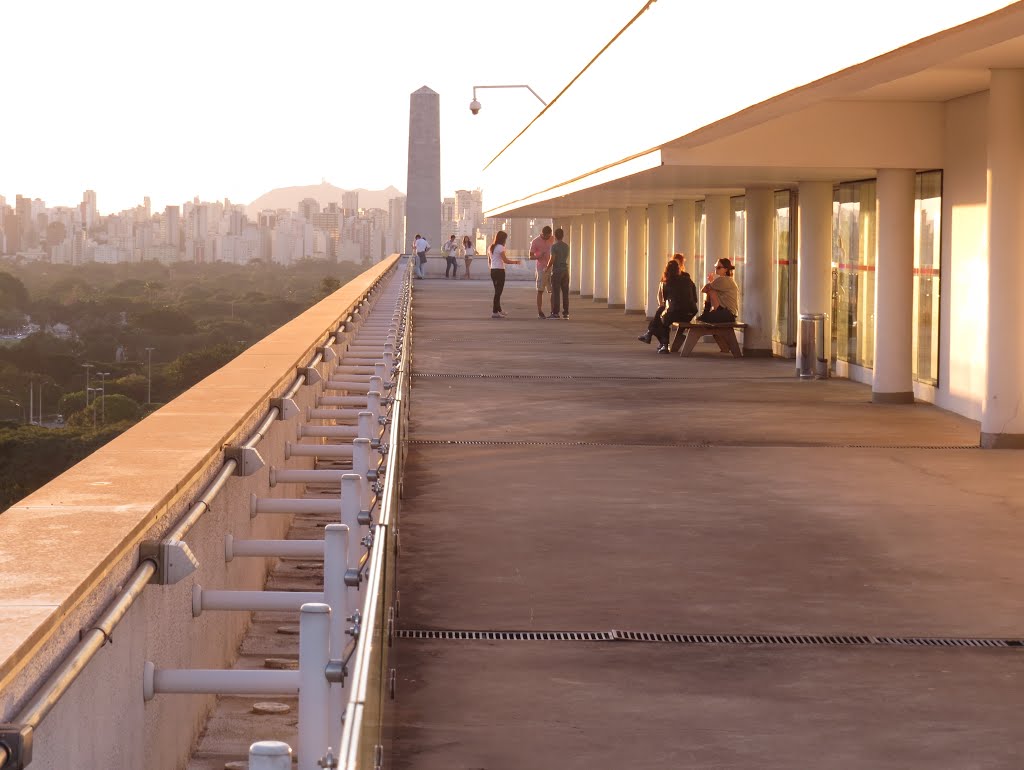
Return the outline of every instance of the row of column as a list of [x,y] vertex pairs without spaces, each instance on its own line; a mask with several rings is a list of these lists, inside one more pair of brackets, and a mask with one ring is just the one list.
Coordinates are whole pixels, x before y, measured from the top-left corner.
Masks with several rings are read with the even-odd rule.
[[[559,223],[570,242],[570,291],[615,309],[652,317],[657,307],[658,286],[665,264],[674,252],[687,256],[687,268],[698,286],[702,285],[718,257],[729,255],[730,198],[723,195],[706,197],[705,204],[708,225],[706,262],[696,266],[693,259],[696,236],[694,200],[682,199],[671,202],[600,211],[581,215]],[[774,217],[772,190],[748,191],[747,229],[748,255],[744,273],[744,321],[751,326],[744,338],[746,355],[771,354],[772,252]]]
[[[687,269],[699,287],[720,257],[730,256],[731,208],[728,195],[708,195],[704,200],[706,231],[705,261],[695,265],[695,200],[680,200],[574,216],[565,229],[570,239],[570,289],[581,296],[630,313],[653,315],[657,307],[657,286],[666,261],[674,252],[687,255]],[[878,172],[878,239],[875,353],[873,399],[882,403],[909,403],[913,401],[912,370],[913,278],[915,171],[910,169],[883,169]],[[775,211],[773,189],[748,189],[745,193],[746,246],[742,274],[742,320],[749,326],[744,335],[745,355],[771,355],[773,318],[772,280]],[[799,208],[798,309],[800,314],[830,314],[832,302],[832,263],[833,184],[830,180],[799,183]]]
[[[983,447],[1024,448],[1024,327],[1018,310],[1024,271],[1024,141],[1024,70],[1020,69],[991,70],[988,113],[988,275],[977,279],[977,337],[986,347],[986,366],[980,442]],[[693,264],[695,237],[694,201],[681,200],[660,204],[619,209],[573,218],[571,230],[573,262],[572,290],[628,312],[654,314],[659,273],[671,252],[685,253],[689,270],[699,286],[718,258],[728,256],[731,212],[728,195],[710,195],[706,197],[706,263]],[[914,401],[912,371],[915,169],[878,169],[876,190],[878,225],[876,276],[873,400],[882,403],[908,403]],[[798,307],[801,314],[830,313],[832,303],[832,267],[833,182],[810,181],[799,183],[798,244]],[[746,352],[770,352],[772,325],[773,190],[746,190],[746,245],[743,278],[742,320],[750,326],[745,336]]]

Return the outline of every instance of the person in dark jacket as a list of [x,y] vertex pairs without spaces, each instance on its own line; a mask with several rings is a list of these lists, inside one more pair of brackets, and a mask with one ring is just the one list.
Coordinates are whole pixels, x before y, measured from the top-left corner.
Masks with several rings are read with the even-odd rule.
[[656,352],[666,355],[669,351],[669,337],[672,323],[690,321],[698,311],[696,286],[688,274],[680,270],[679,260],[673,259],[667,263],[663,274],[659,293],[663,298],[663,305],[659,307],[646,332],[637,339],[648,344],[653,337],[659,340],[660,346]]

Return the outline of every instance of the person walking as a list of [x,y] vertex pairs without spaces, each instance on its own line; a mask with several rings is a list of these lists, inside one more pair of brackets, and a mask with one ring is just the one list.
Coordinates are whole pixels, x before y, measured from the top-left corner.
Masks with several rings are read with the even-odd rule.
[[473,258],[476,254],[473,241],[468,235],[463,237],[463,252],[465,264],[465,272],[464,279],[470,279],[470,269]]
[[555,228],[554,233],[554,242],[550,248],[551,266],[551,313],[549,318],[558,319],[561,304],[562,319],[569,319],[569,245],[564,242],[564,232],[562,228]]
[[497,319],[508,317],[502,310],[501,305],[501,297],[505,282],[506,275],[505,264],[520,264],[519,260],[509,258],[504,251],[508,237],[506,231],[498,231],[489,249],[490,255],[490,273],[494,289],[494,294],[492,308],[492,318]]
[[430,248],[430,244],[421,234],[417,234],[414,247],[417,257],[417,263],[416,270],[418,278],[423,279],[425,274],[426,255]]
[[552,243],[552,230],[550,226],[545,225],[542,230],[541,235],[534,239],[531,244],[529,259],[536,262],[536,282],[537,296],[536,300],[538,316],[542,319],[546,318],[543,306],[543,298],[545,290],[551,291],[551,282],[550,259]]
[[457,274],[458,266],[457,262],[458,246],[455,234],[452,234],[449,240],[444,243],[442,247],[442,251],[446,259],[446,265],[445,278],[448,279],[451,272],[451,279],[457,279]]

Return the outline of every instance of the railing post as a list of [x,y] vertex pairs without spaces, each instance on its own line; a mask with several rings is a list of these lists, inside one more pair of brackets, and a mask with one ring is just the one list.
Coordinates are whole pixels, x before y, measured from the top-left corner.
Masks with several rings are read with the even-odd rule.
[[318,762],[329,746],[328,712],[329,702],[329,683],[326,676],[326,669],[329,662],[330,606],[320,603],[308,603],[301,606],[300,615],[298,762],[298,770],[319,770]]
[[[351,615],[347,603],[346,573],[348,569],[348,551],[350,535],[349,527],[344,524],[330,524],[325,527],[324,558],[324,600],[331,608],[329,655],[331,660],[340,660],[343,656],[345,644],[345,618]],[[340,684],[330,684],[331,691],[328,715],[328,725],[332,735],[340,735],[342,714],[344,710],[344,687]]]
[[372,412],[368,411],[363,411],[358,413],[357,420],[357,429],[358,437],[372,441],[377,440],[379,435],[379,425]]
[[292,760],[292,750],[287,743],[276,741],[262,741],[251,744],[249,751],[249,770],[291,770]]
[[355,438],[352,443],[353,470],[355,474],[359,476],[360,484],[359,488],[360,494],[360,509],[366,511],[370,509],[371,495],[370,485],[368,479],[370,462],[371,444],[368,438]]
[[358,520],[361,509],[360,504],[360,479],[355,473],[343,475],[341,482],[341,517],[342,523],[347,525],[350,531],[348,546],[348,564],[354,569],[359,569],[361,539],[359,535],[361,528]]

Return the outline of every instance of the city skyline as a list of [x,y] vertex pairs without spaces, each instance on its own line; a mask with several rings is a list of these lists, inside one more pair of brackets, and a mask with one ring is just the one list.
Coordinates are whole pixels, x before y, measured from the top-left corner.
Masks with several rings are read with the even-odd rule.
[[[256,260],[287,265],[303,259],[372,264],[392,253],[404,251],[407,244],[406,197],[392,186],[380,191],[349,190],[323,185],[275,189],[248,205],[225,198],[206,202],[198,197],[181,205],[169,205],[158,211],[147,196],[140,205],[104,214],[96,190],[84,190],[77,205],[49,205],[41,199],[18,195],[10,203],[0,194],[0,257],[73,265],[95,262],[111,264],[136,263],[144,261],[247,264]],[[457,190],[455,195],[438,201],[444,216],[440,225],[446,231],[486,240],[507,223],[505,219],[484,220],[481,190]]]

